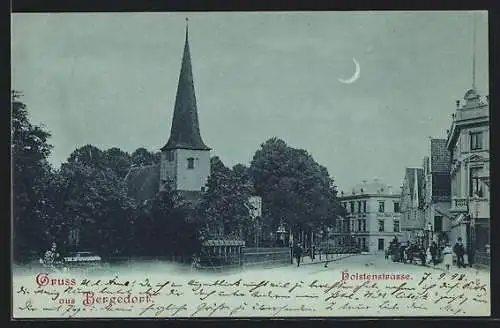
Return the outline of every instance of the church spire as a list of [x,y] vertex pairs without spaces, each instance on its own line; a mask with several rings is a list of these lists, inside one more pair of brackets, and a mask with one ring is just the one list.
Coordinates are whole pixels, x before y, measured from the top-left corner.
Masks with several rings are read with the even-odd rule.
[[197,108],[193,78],[189,45],[188,32],[188,19],[186,18],[185,42],[179,78],[172,122],[170,137],[167,143],[161,150],[178,149],[209,150],[211,149],[204,144],[200,134]]

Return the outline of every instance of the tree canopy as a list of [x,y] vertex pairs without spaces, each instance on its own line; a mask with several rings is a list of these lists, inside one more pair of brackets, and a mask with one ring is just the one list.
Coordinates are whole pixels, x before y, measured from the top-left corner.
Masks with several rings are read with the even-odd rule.
[[13,214],[15,259],[19,260],[44,250],[54,240],[65,249],[94,250],[104,256],[127,255],[145,255],[154,256],[169,255],[186,258],[199,251],[202,239],[207,237],[205,233],[229,235],[249,239],[257,223],[252,221],[250,197],[256,195],[262,198],[262,221],[272,229],[283,223],[295,231],[306,230],[313,231],[333,226],[336,216],[342,213],[343,208],[338,204],[335,185],[326,168],[317,163],[306,150],[290,147],[282,139],[272,138],[264,142],[256,152],[249,166],[238,164],[229,169],[219,157],[211,157],[210,177],[200,199],[194,209],[169,183],[152,199],[140,204],[129,197],[126,182],[130,170],[159,163],[161,155],[141,147],[130,154],[116,147],[103,150],[94,145],[88,144],[75,149],[59,169],[54,169],[47,160],[52,147],[48,142],[51,135],[46,129],[30,122],[27,109],[18,92],[12,92],[12,141],[14,200]]
[[251,163],[250,172],[256,191],[262,198],[267,220],[276,226],[282,223],[293,229],[318,229],[334,225],[336,217],[340,209],[336,196],[336,190],[333,179],[329,175],[327,169],[317,163],[307,151],[290,147],[282,139],[272,138],[262,144],[260,149],[256,152]]

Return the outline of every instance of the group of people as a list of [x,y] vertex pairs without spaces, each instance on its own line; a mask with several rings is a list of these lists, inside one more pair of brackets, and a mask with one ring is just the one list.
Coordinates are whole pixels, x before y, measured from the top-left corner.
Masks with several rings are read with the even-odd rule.
[[[465,252],[465,248],[462,242],[462,238],[458,238],[457,242],[452,248],[450,243],[447,243],[445,247],[442,252],[443,254],[443,261],[447,270],[452,266],[453,262],[453,252],[456,256],[456,263],[458,268],[464,268],[466,267],[464,259]],[[432,257],[432,252],[431,255]]]
[[442,262],[445,266],[447,271],[453,264],[453,254],[456,254],[456,263],[457,267],[462,268],[466,267],[464,258],[465,254],[465,248],[462,242],[462,238],[458,238],[456,243],[452,248],[450,243],[446,243],[445,247],[441,249],[436,242],[432,242],[426,251],[423,246],[416,243],[402,244],[398,242],[396,237],[391,243],[389,247],[386,251],[385,258],[388,259],[390,255],[393,255],[393,260],[399,262],[408,263],[406,262],[412,263],[417,258],[421,259],[422,266],[428,263],[432,263],[434,266]]

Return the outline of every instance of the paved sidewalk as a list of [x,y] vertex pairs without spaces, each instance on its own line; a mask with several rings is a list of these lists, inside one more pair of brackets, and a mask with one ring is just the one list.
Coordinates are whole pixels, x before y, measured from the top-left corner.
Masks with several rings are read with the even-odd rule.
[[[327,258],[325,255],[321,255],[321,260],[319,260],[319,256],[317,255],[316,254],[315,260],[312,260],[310,256],[304,256],[301,260],[300,265],[304,265],[319,264],[329,262],[333,262],[341,260],[352,256],[358,255],[360,254],[329,254]],[[296,266],[296,261],[294,258],[294,263]]]

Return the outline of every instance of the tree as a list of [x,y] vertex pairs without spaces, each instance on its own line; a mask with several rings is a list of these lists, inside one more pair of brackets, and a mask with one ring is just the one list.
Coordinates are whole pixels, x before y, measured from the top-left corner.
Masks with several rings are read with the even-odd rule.
[[201,241],[198,228],[193,221],[188,220],[190,209],[179,193],[169,184],[167,183],[162,190],[158,192],[152,201],[142,206],[140,215],[136,223],[133,243],[139,250],[143,254],[162,256],[171,255],[169,256],[180,257],[186,260],[191,258],[194,253],[198,253],[201,247]]
[[103,169],[107,166],[104,160],[104,155],[102,151],[98,148],[92,145],[88,144],[74,150],[70,155],[67,160],[68,163],[79,163],[85,165],[90,166],[96,169]]
[[83,161],[77,160],[71,160],[75,157],[70,156],[70,161],[62,165],[59,174],[57,200],[61,206],[60,211],[62,212],[61,219],[58,223],[61,241],[64,245],[68,240],[69,231],[76,229],[79,233],[79,242],[75,246],[81,249],[95,250],[105,256],[118,254],[128,243],[130,224],[134,217],[135,205],[132,199],[127,196],[125,182],[112,170],[108,168],[100,169],[101,165],[97,165],[93,162],[87,164]]
[[102,154],[104,162],[105,167],[112,169],[116,173],[118,177],[123,178],[125,177],[131,168],[132,162],[131,156],[127,153],[116,147],[114,147],[104,151]]
[[133,165],[138,166],[145,166],[159,163],[160,157],[160,153],[153,153],[142,147],[137,149],[131,154],[131,161]]
[[316,162],[307,151],[290,147],[282,140],[275,138],[271,138],[261,145],[255,154],[251,163],[250,172],[257,193],[262,197],[265,220],[270,223],[271,228],[275,228],[283,222],[295,231],[315,231],[323,229],[328,226],[333,226],[338,212],[338,204],[334,182],[329,175],[327,170]]
[[49,217],[50,204],[48,198],[48,187],[52,172],[48,163],[47,159],[52,147],[47,141],[50,135],[43,127],[30,124],[26,105],[20,100],[22,95],[16,91],[12,91],[12,136],[13,182],[13,214],[14,260],[19,261],[25,260],[31,254],[39,253],[47,242],[46,222]]
[[241,235],[250,218],[249,211],[250,206],[249,199],[252,193],[250,185],[244,183],[244,179],[225,166],[219,157],[211,157],[211,172],[207,184],[207,188],[197,209],[197,213],[200,218],[210,226],[210,232],[227,235],[234,234],[241,238]]

